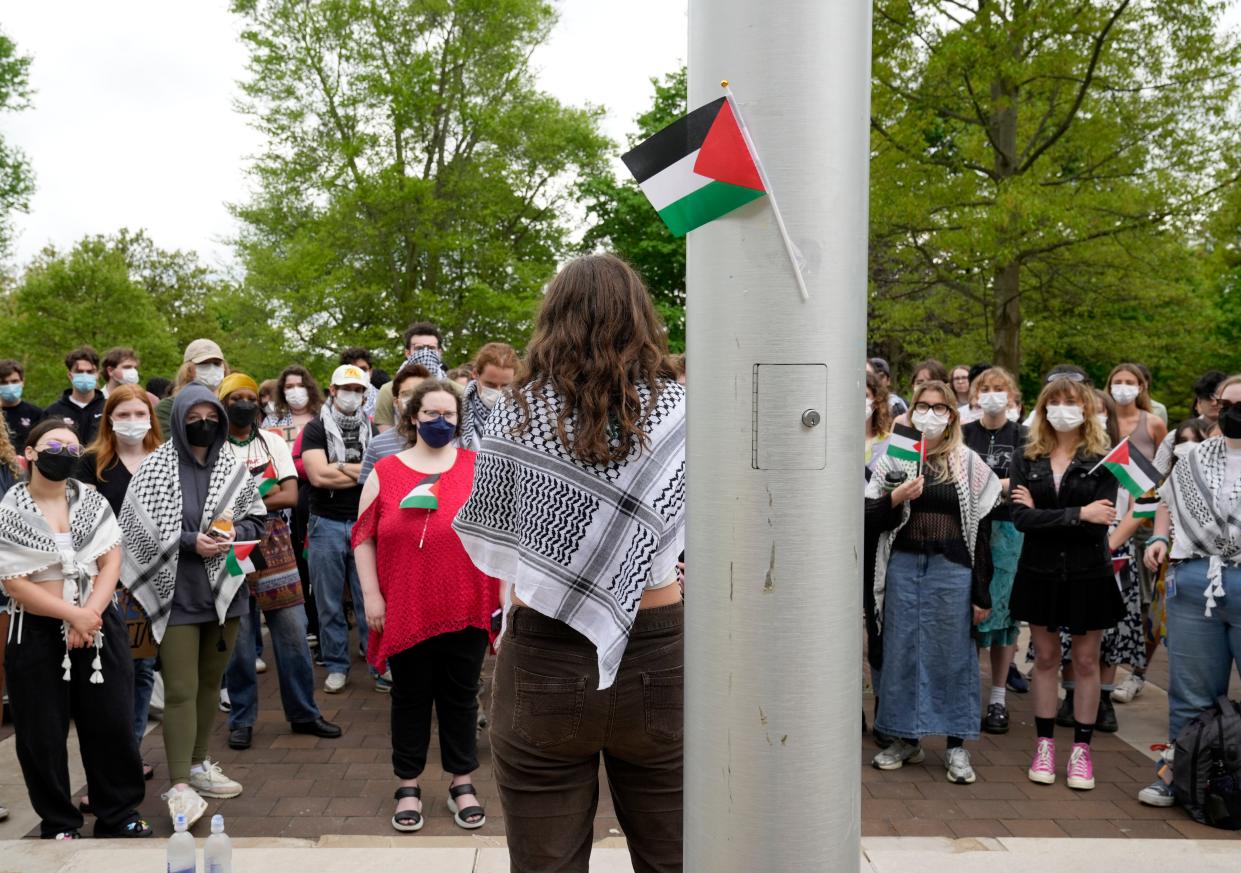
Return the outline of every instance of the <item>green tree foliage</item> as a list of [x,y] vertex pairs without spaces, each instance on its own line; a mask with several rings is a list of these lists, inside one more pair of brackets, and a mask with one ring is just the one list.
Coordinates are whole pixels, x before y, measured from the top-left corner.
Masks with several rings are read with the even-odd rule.
[[90,344],[101,354],[114,345],[132,346],[140,353],[142,377],[173,376],[181,362],[184,345],[201,335],[218,341],[232,366],[261,378],[274,376],[293,359],[283,345],[283,338],[270,324],[272,308],[235,284],[213,276],[191,253],[162,251],[144,234],[121,230],[117,235],[86,237],[66,253],[49,246],[36,257],[13,286],[0,289],[0,356],[18,358],[27,369],[27,395],[35,402],[49,402],[67,386],[62,356],[79,345]]
[[[628,173],[621,182],[610,166],[597,172],[584,174],[578,185],[578,195],[593,223],[582,239],[581,248],[587,252],[606,250],[621,256],[634,266],[642,276],[668,328],[671,351],[685,351],[686,264],[684,239],[673,236]],[[655,97],[652,107],[636,119],[637,131],[629,138],[629,149],[687,113],[687,71],[685,66],[662,79],[651,79]]]
[[[15,212],[23,212],[28,209],[29,199],[34,189],[34,177],[29,161],[21,151],[7,143],[0,135],[0,258],[8,254],[12,240],[11,216]],[[15,43],[0,31],[0,113],[18,111],[30,107],[29,69],[32,58],[19,53]]]
[[275,317],[296,345],[314,354],[328,354],[344,345],[363,345],[397,358],[401,331],[415,318],[440,323],[454,361],[494,339],[523,344],[541,288],[567,249],[565,208],[575,174],[601,165],[607,142],[597,131],[598,110],[567,107],[536,89],[528,63],[532,50],[547,38],[555,17],[551,4],[542,0],[233,0],[250,56],[243,108],[268,141],[252,168],[253,198],[234,210],[245,226],[238,242],[250,289],[280,304]]
[[1155,369],[1157,380],[1180,391],[1205,360],[1208,345],[1167,327],[1169,322],[1195,326],[1211,316],[1211,294],[1191,242],[1238,178],[1241,138],[1229,113],[1237,91],[1240,54],[1236,40],[1217,31],[1225,3],[1214,0],[971,0],[881,0],[876,5],[872,113],[871,336],[874,347],[905,359],[933,353],[954,360],[991,359],[1033,378],[1056,359],[1072,359],[1103,375],[1115,361],[1139,356]]

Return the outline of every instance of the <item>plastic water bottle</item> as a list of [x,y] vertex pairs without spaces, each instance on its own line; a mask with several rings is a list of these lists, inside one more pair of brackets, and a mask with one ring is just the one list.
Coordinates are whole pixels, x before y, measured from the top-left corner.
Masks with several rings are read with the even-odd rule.
[[211,825],[211,835],[206,839],[204,847],[204,867],[205,873],[232,873],[232,851],[231,842],[224,830],[224,821],[222,815],[217,814],[212,816]]
[[167,846],[167,873],[196,873],[196,852],[194,839],[187,829],[187,820],[185,814],[177,814],[174,821],[175,834],[169,838]]

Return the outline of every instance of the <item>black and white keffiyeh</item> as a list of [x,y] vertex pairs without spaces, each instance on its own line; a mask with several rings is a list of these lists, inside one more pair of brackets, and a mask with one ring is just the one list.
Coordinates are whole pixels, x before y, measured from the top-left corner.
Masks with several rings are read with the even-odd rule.
[[[1226,458],[1226,443],[1223,437],[1214,437],[1199,444],[1173,467],[1171,474],[1160,488],[1160,497],[1169,508],[1178,552],[1187,552],[1208,559],[1205,615],[1210,617],[1217,604],[1216,599],[1224,596],[1223,567],[1225,563],[1236,565],[1241,563],[1241,481],[1225,482]],[[1221,514],[1220,506],[1228,507],[1227,513]]]
[[461,431],[460,446],[477,452],[480,448],[484,430],[492,410],[482,401],[477,380],[472,380],[465,388],[463,399],[464,419],[461,423]]
[[361,409],[350,415],[336,409],[333,402],[329,400],[320,411],[320,418],[324,426],[327,445],[327,455],[330,463],[360,463],[364,455],[370,435],[369,420]]
[[529,425],[512,393],[501,399],[490,413],[476,458],[473,492],[453,523],[477,568],[512,585],[518,597],[536,611],[563,622],[590,639],[596,647],[601,691],[613,685],[644,590],[672,578],[684,543],[685,471],[685,389],[674,383],[660,383],[657,400],[648,386],[639,386],[649,444],[621,463],[593,464],[576,459],[559,440],[556,423],[562,403],[549,389],[538,397],[526,389]]
[[[161,642],[171,614],[178,566],[183,513],[179,468],[180,459],[173,441],[168,441],[146,458],[130,483],[120,515],[120,526],[124,536],[121,580],[149,617],[155,642]],[[220,451],[212,468],[199,531],[206,532],[214,519],[231,507],[233,520],[251,517],[265,520],[266,512],[252,476],[230,451]],[[227,554],[203,559],[221,625],[235,596],[245,577],[230,575],[227,568]]]
[[[105,498],[96,490],[82,487],[75,479],[66,483],[72,551],[65,551],[57,544],[54,532],[42,514],[24,482],[13,485],[0,502],[0,589],[4,580],[27,577],[58,565],[63,583],[62,597],[67,602],[84,607],[93,590],[93,567],[97,559],[121,543],[121,530]],[[10,618],[10,637],[17,625],[17,641],[21,643],[21,625],[25,611],[10,598],[9,606]],[[103,645],[102,632],[96,632],[95,639],[96,655],[92,665],[91,683],[100,684],[104,682],[98,650]],[[70,680],[71,666],[66,647],[63,680]]]

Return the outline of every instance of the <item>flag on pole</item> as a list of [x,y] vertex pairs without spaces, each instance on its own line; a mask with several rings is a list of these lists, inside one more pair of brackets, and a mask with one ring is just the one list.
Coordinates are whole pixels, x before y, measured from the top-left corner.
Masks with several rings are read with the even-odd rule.
[[225,566],[230,576],[244,576],[256,571],[256,567],[251,558],[251,554],[260,541],[242,541],[233,543],[226,557]]
[[276,471],[273,463],[269,460],[265,468],[260,471],[253,474],[257,482],[258,493],[262,497],[266,497],[278,484]]
[[680,237],[767,193],[754,156],[747,144],[729,99],[722,97],[695,110],[657,133],[624,155],[622,159],[655,209],[673,234]]
[[1094,469],[1103,466],[1117,478],[1121,485],[1136,498],[1140,497],[1153,489],[1159,481],[1160,475],[1152,463],[1138,450],[1131,445],[1128,436],[1114,447]]
[[895,423],[886,454],[901,460],[916,462],[921,464],[924,459],[924,444],[921,433],[914,428]]
[[1154,519],[1156,516],[1156,512],[1160,499],[1157,495],[1140,497],[1136,500],[1133,515],[1135,519]]
[[434,510],[438,508],[438,499],[440,474],[433,474],[422,479],[416,485],[399,503],[399,508],[421,508],[429,510]]

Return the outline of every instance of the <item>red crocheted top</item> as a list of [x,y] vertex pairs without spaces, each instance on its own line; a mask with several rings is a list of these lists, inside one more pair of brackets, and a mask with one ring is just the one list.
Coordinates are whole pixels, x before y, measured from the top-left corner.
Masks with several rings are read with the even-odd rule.
[[385,659],[434,636],[473,627],[484,629],[491,636],[491,614],[499,608],[499,582],[476,569],[451,524],[472,490],[475,462],[474,452],[459,448],[454,466],[439,476],[438,509],[399,508],[400,501],[429,475],[409,468],[397,455],[383,458],[374,467],[380,483],[378,496],[353,525],[352,547],[371,539],[375,541],[378,582],[386,603],[383,632],[370,631],[367,655],[371,665],[382,671]]

